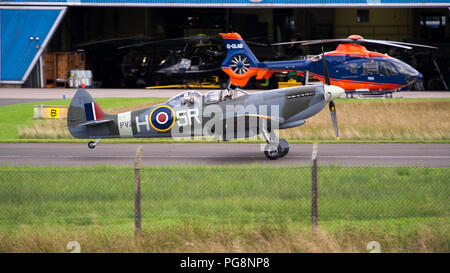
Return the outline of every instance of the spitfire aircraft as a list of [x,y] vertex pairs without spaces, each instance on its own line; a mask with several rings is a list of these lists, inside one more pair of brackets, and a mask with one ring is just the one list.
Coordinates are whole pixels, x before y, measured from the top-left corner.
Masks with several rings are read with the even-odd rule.
[[300,74],[304,71],[309,71],[311,75],[325,83],[324,70],[320,60],[325,54],[330,70],[330,83],[346,90],[398,90],[406,86],[409,86],[422,79],[422,75],[412,67],[402,61],[381,53],[369,51],[361,44],[366,43],[378,44],[405,49],[410,49],[414,47],[436,48],[437,47],[407,43],[364,39],[358,35],[352,35],[345,39],[314,40],[279,43],[271,45],[282,45],[296,43],[303,45],[310,45],[328,43],[340,43],[335,50],[304,60],[291,60],[267,62],[260,62],[246,45],[239,33],[221,33],[229,53],[222,63],[222,70],[229,75],[232,84],[244,87],[250,78],[254,76],[258,79],[266,79],[271,77],[274,72],[294,71]]
[[306,119],[320,112],[328,102],[336,137],[339,137],[334,100],[345,92],[342,88],[331,85],[328,77],[325,59],[323,61],[326,81],[326,85],[305,86],[277,89],[250,94],[238,88],[211,91],[203,95],[196,91],[187,91],[170,99],[166,102],[155,106],[113,115],[104,113],[98,103],[83,89],[78,90],[71,102],[68,112],[68,129],[75,138],[98,139],[88,143],[89,148],[94,149],[102,138],[144,138],[177,137],[214,137],[218,140],[226,141],[237,138],[249,138],[262,134],[267,143],[263,149],[266,157],[273,160],[283,157],[289,153],[289,145],[287,141],[277,137],[276,130],[291,128],[303,125]]

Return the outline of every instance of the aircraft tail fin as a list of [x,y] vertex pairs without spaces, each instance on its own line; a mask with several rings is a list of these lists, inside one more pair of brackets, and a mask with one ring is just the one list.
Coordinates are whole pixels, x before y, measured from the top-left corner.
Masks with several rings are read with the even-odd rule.
[[67,122],[69,131],[74,137],[79,138],[89,138],[88,130],[85,126],[90,126],[98,124],[105,123],[113,121],[112,119],[105,119],[106,115],[99,105],[92,97],[88,92],[83,89],[79,89],[75,94],[72,100],[68,110]]
[[225,43],[228,53],[221,66],[222,70],[229,75],[231,83],[238,86],[244,87],[250,78],[256,75],[258,79],[262,79],[267,72],[267,70],[262,62],[261,64],[238,33],[220,33]]

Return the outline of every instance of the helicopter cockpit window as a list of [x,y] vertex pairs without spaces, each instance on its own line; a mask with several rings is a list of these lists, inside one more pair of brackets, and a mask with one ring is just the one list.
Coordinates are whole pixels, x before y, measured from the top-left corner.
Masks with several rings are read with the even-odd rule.
[[389,76],[393,76],[398,75],[398,73],[394,66],[389,62],[385,61],[380,61],[380,69],[381,75]]
[[372,61],[368,61],[370,62],[364,62],[363,65],[363,74],[378,74],[379,72],[379,66],[378,62]]
[[412,76],[416,76],[418,73],[416,70],[407,64],[400,61],[396,59],[392,58],[391,61],[394,63],[400,74],[408,75]]
[[193,56],[191,59],[191,65],[194,66],[198,66],[200,63],[200,58],[197,56]]
[[358,72],[358,64],[356,63],[351,63],[347,64],[347,69],[353,74],[357,74]]
[[171,54],[165,58],[165,59],[161,61],[160,66],[165,67],[171,66],[177,63],[178,59],[178,56],[175,56],[173,52],[171,52]]
[[196,91],[188,91],[176,96],[169,100],[169,103],[174,106],[188,106],[193,105],[199,103],[201,103],[202,99],[202,94]]

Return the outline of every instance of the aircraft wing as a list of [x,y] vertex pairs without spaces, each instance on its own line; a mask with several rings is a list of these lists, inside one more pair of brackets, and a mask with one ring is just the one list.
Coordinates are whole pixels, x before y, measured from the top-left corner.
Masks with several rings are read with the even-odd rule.
[[284,119],[280,117],[272,117],[264,115],[256,114],[250,114],[246,113],[246,114],[237,115],[235,114],[231,116],[227,117],[223,119],[224,123],[223,122],[224,125],[233,123],[234,121],[235,127],[235,128],[239,129],[243,129],[235,126],[242,124],[242,123],[245,124],[244,128],[245,130],[261,128],[261,123],[265,123],[265,126],[271,126],[271,124],[278,123],[278,125],[284,123]]

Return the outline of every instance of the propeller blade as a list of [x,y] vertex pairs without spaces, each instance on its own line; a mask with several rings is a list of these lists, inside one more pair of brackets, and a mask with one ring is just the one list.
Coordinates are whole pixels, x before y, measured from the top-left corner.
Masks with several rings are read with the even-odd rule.
[[333,101],[331,101],[330,100],[329,105],[330,114],[334,129],[336,137],[336,139],[340,140],[339,139],[339,134],[337,121],[336,114],[335,105]]
[[323,66],[325,81],[326,85],[330,85],[330,81],[327,65],[324,52],[323,45],[322,47],[322,54]]

